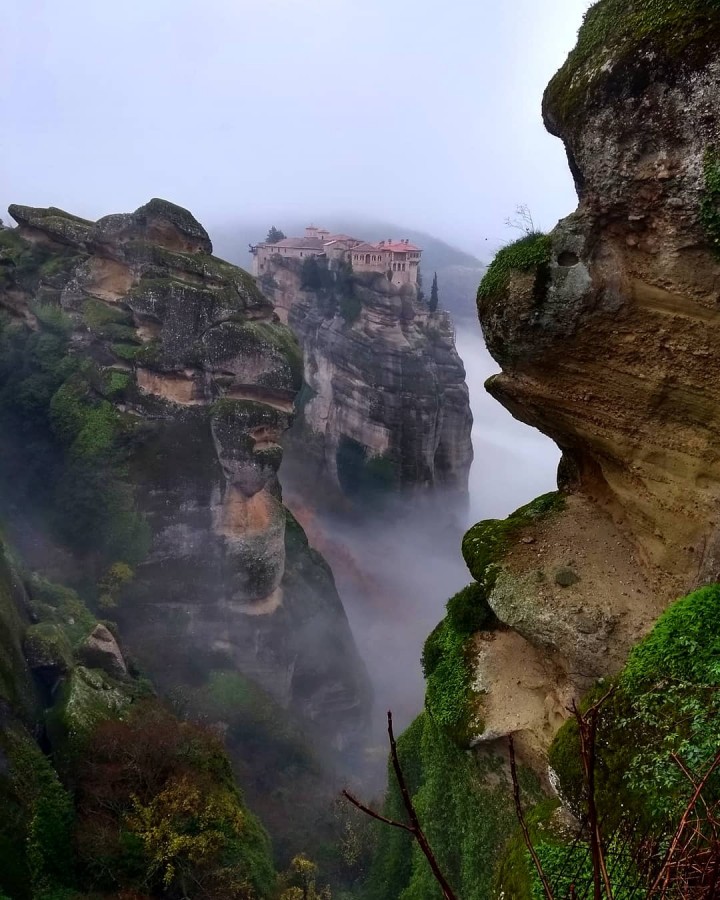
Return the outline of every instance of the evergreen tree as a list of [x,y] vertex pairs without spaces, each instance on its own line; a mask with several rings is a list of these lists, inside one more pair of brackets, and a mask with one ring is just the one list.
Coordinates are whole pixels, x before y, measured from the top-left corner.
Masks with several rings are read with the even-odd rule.
[[274,226],[272,226],[268,232],[266,237],[265,242],[271,244],[275,244],[282,240],[286,238],[285,234]]
[[417,294],[418,300],[421,302],[425,300],[425,296],[423,288],[423,284],[422,273],[420,269],[418,269],[417,278]]
[[429,304],[430,311],[433,312],[437,310],[439,302],[438,285],[437,277],[437,273],[435,271],[432,283]]

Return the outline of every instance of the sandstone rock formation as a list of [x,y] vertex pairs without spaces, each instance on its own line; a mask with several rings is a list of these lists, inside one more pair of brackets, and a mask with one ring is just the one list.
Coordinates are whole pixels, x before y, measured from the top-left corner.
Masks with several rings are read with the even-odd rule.
[[463,365],[455,350],[453,325],[446,312],[429,313],[427,305],[417,300],[413,286],[393,287],[384,276],[356,274],[318,266],[311,272],[298,261],[277,258],[260,284],[282,320],[288,323],[303,346],[305,382],[298,419],[289,436],[288,463],[301,463],[311,482],[321,481],[332,494],[357,499],[376,489],[406,492],[436,490],[461,500],[466,496],[468,473],[472,458],[471,432],[472,420]]
[[[302,382],[302,357],[296,342],[247,273],[213,256],[209,236],[189,212],[165,201],[153,200],[130,215],[111,215],[90,223],[59,210],[10,206],[19,229],[6,233],[0,257],[0,306],[13,317],[13,330],[67,345],[67,373],[62,357],[53,373],[60,385],[51,400],[49,418],[66,466],[64,519],[77,519],[76,544],[87,549],[82,563],[91,570],[116,559],[135,564],[135,576],[111,602],[126,648],[165,691],[199,683],[215,670],[239,670],[306,721],[313,721],[339,747],[362,730],[366,706],[365,677],[329,567],[308,545],[303,532],[283,506],[277,474],[282,456],[280,437],[290,424],[294,398]],[[96,630],[85,650],[104,653],[118,673],[126,665],[112,637]],[[19,472],[23,466],[22,453],[5,434]]]
[[[500,253],[480,291],[478,305],[486,341],[503,372],[489,380],[486,389],[517,417],[555,439],[564,454],[558,478],[567,498],[564,510],[527,529],[520,529],[502,551],[489,601],[500,620],[513,628],[568,680],[570,691],[584,688],[596,677],[618,671],[628,652],[669,602],[701,583],[719,580],[720,461],[717,450],[720,421],[720,381],[716,366],[720,293],[718,156],[720,60],[717,53],[720,12],[714,5],[692,4],[655,15],[639,3],[623,20],[610,2],[601,2],[590,11],[577,48],[546,91],[543,110],[547,128],[564,141],[579,197],[579,208],[545,237],[534,236]],[[554,575],[563,566],[579,579],[563,586]],[[472,567],[472,531],[466,540],[467,557]]]

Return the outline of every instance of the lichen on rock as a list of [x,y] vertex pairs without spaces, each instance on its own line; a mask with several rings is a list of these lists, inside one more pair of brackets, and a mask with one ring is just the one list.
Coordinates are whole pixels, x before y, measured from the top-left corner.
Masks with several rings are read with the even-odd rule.
[[[13,318],[0,320],[0,364],[8,368],[0,414],[27,419],[25,378],[34,378],[33,365],[45,373],[42,394],[36,401],[39,441],[53,464],[48,492],[49,519],[77,557],[92,558],[97,580],[115,564],[133,566],[136,575],[111,602],[127,650],[164,690],[176,687],[221,664],[254,679],[282,705],[306,708],[332,741],[345,742],[361,732],[367,697],[364,672],[332,579],[318,578],[311,593],[292,568],[309,573],[319,564],[309,549],[297,551],[289,563],[285,538],[286,520],[278,480],[282,433],[288,428],[302,379],[302,357],[297,342],[248,274],[213,255],[208,233],[187,210],[157,198],[132,213],[107,216],[92,224],[54,209],[10,208],[19,226],[0,234],[0,251],[3,260],[0,303]],[[72,628],[72,648],[85,663],[124,677],[122,654],[98,635],[95,620]],[[66,599],[55,606],[41,601],[44,617],[29,645],[40,664],[39,637],[56,628],[66,631]],[[333,684],[334,696],[319,679],[301,678],[302,671],[317,668],[319,634],[331,634],[338,653],[328,654],[324,670]],[[74,696],[88,681],[73,668],[66,689]],[[17,497],[30,492],[29,480],[18,465]],[[316,629],[295,627],[306,616],[316,622]],[[19,352],[25,354],[25,367],[10,369]],[[12,444],[13,428],[7,428],[4,439]],[[323,718],[326,701],[334,713]]]

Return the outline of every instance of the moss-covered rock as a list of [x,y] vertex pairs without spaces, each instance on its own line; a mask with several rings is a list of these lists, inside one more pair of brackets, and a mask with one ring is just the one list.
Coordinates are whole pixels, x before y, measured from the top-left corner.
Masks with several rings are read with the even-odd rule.
[[9,213],[21,227],[40,231],[57,241],[74,246],[85,244],[94,223],[54,207],[46,208],[36,208],[12,204],[8,208]]
[[616,93],[643,90],[647,82],[644,78],[622,78],[625,68],[642,66],[645,59],[657,72],[670,64],[679,67],[703,65],[720,35],[720,4],[713,0],[599,0],[587,11],[574,49],[563,66],[548,85],[543,102],[546,123],[553,133],[560,126],[570,124],[572,118],[592,96],[607,86]]
[[81,752],[94,728],[103,721],[120,718],[128,709],[137,691],[134,686],[120,683],[100,670],[76,666],[62,686],[48,717],[48,730],[55,750],[63,759],[68,759]]
[[478,289],[477,300],[481,315],[486,301],[496,300],[504,294],[509,284],[512,273],[534,271],[541,274],[549,262],[551,253],[551,239],[549,235],[533,232],[502,248],[490,264]]
[[32,624],[26,631],[23,646],[26,659],[31,669],[56,677],[68,672],[72,665],[72,649],[68,638],[60,625],[49,623]]
[[446,617],[429,636],[423,648],[422,663],[426,684],[425,705],[433,718],[459,746],[467,746],[472,735],[482,732],[483,724],[478,717],[478,699],[473,685],[474,653],[472,638],[477,631],[494,627],[495,618],[487,602],[485,591],[479,583],[473,583],[448,600]]
[[[720,585],[701,588],[673,604],[658,621],[652,632],[633,650],[623,671],[615,679],[616,691],[603,708],[598,735],[597,791],[599,808],[611,831],[623,822],[642,823],[641,831],[656,829],[659,835],[688,802],[691,786],[671,759],[674,752],[694,771],[703,772],[720,746],[720,645],[715,623],[720,612]],[[583,781],[577,724],[572,718],[561,728],[550,749],[549,763],[557,775],[563,796],[576,811],[583,808]],[[606,691],[609,685],[600,685],[583,700],[583,707],[588,706]],[[712,792],[720,789],[720,779],[709,784]]]
[[558,491],[543,495],[517,510],[504,520],[485,520],[475,525],[465,534],[462,545],[463,557],[473,577],[489,592],[492,588],[498,573],[498,567],[504,555],[512,545],[513,538],[523,529],[536,523],[562,510],[565,504],[564,498]]

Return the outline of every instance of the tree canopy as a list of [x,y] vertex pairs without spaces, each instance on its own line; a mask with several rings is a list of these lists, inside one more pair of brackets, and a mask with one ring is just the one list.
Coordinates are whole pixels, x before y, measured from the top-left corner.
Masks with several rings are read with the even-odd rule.
[[286,238],[285,234],[274,226],[272,226],[269,230],[265,240],[266,243],[274,244]]

